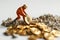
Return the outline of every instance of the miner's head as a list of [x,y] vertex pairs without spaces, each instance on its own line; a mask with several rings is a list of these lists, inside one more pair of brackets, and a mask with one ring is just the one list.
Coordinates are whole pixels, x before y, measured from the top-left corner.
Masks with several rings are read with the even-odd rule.
[[27,7],[25,3],[22,7],[24,8],[22,9],[26,9]]

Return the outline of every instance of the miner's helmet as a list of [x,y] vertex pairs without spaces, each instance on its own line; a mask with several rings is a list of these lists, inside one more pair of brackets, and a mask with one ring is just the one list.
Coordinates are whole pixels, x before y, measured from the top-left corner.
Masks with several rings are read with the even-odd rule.
[[26,4],[25,4],[22,6],[25,10],[27,8]]

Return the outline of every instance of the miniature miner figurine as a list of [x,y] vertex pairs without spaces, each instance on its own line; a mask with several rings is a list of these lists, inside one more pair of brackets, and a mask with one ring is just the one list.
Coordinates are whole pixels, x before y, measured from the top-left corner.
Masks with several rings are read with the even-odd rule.
[[25,10],[27,7],[25,4],[24,5],[18,8],[16,12],[17,16],[17,18],[13,20],[12,24],[14,21],[15,23],[15,21],[20,19],[21,17],[19,16],[22,16],[24,21],[25,21],[25,18],[27,14],[26,14]]
[[[24,5],[18,8],[16,12],[17,16],[18,17],[14,20],[16,20],[20,19],[20,16],[22,16],[24,21],[26,24],[31,24],[29,23],[33,20],[32,19],[28,14],[26,14],[25,10],[27,7],[25,4]],[[29,19],[29,20],[28,21],[28,19]]]
[[16,20],[17,19],[20,19],[20,16],[24,17],[23,18],[23,20],[25,20],[26,14],[25,10],[27,7],[25,4],[24,5],[18,8],[16,12],[17,16]]

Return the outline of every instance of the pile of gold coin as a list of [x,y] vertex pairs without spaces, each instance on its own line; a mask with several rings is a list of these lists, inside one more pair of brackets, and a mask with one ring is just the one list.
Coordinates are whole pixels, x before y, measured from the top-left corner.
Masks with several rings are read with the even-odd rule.
[[28,40],[37,40],[38,38],[42,38],[46,40],[54,40],[54,38],[60,36],[60,31],[53,29],[52,29],[43,23],[34,23],[36,24],[23,25],[22,24],[17,26],[16,25],[12,26],[9,26],[5,32],[3,33],[6,35],[12,35],[17,34],[21,36],[29,36]]

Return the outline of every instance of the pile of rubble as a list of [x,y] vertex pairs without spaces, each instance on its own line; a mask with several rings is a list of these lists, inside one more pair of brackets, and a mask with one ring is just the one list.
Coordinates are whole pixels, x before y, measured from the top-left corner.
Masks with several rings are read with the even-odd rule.
[[54,16],[50,14],[46,14],[46,15],[41,16],[35,19],[39,20],[37,21],[41,23],[45,23],[45,24],[53,29],[55,29],[60,30],[60,16],[56,16],[58,15]]
[[[14,37],[14,34],[16,34],[24,36],[29,36],[28,40],[37,40],[39,38],[44,38],[46,40],[54,40],[54,38],[60,36],[60,21],[59,17],[48,14],[49,15],[44,15],[37,18],[32,18],[32,20],[31,24],[27,25],[24,21],[20,20],[16,20],[16,22],[15,22],[7,28],[7,30],[3,33],[6,35],[10,35]],[[7,22],[5,21],[1,24],[4,26],[7,26],[8,23],[12,21],[12,20]],[[9,20],[10,20],[10,19],[9,18]],[[3,25],[3,24],[4,24],[5,25]]]

